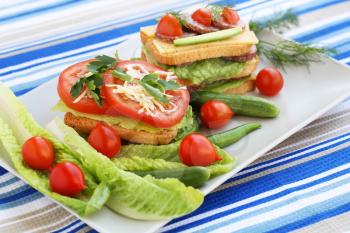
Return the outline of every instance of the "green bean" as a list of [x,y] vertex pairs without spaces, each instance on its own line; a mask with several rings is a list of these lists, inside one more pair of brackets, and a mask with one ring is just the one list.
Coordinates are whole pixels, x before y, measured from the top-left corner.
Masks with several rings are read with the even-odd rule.
[[244,124],[232,129],[228,130],[224,132],[209,136],[208,137],[209,140],[214,144],[222,148],[226,147],[238,141],[245,136],[251,132],[261,127],[261,123],[253,122],[255,123],[250,123]]

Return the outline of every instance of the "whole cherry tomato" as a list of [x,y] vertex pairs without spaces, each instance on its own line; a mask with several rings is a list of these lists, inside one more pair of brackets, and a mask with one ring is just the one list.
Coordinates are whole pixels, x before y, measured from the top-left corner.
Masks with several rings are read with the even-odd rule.
[[46,139],[42,137],[36,136],[29,138],[23,145],[22,148],[22,153],[23,159],[26,163],[29,166],[34,169],[41,170],[46,170],[50,169],[51,166],[55,159],[53,146],[52,146],[51,142]]
[[215,100],[210,100],[203,104],[200,110],[200,116],[203,124],[208,128],[213,129],[217,129],[222,127],[226,125],[234,115],[234,113],[227,104],[221,101]]
[[233,9],[228,7],[224,7],[223,12],[222,14],[226,22],[230,24],[237,24],[235,23],[239,22],[240,18],[237,12],[238,11],[233,10]]
[[212,143],[204,136],[196,133],[192,133],[184,137],[180,145],[179,152],[179,157],[183,163],[189,166],[207,166],[221,159],[218,155],[216,150]]
[[113,157],[120,151],[121,147],[121,139],[111,127],[100,123],[95,126],[90,133],[88,139],[89,144],[93,147],[99,152],[105,155],[110,158]]
[[256,84],[257,88],[262,95],[269,96],[274,96],[278,94],[282,88],[284,84],[284,80],[282,75],[279,70],[278,70],[274,68],[268,67],[263,69],[258,73],[258,74],[256,78]]
[[56,165],[52,170],[49,176],[49,180],[51,191],[58,193],[62,195],[72,197],[77,195],[83,190],[85,186],[84,179],[84,175],[80,168],[75,164],[71,162],[61,162]]
[[193,20],[205,26],[210,26],[212,22],[212,15],[209,9],[207,8],[201,8],[197,10],[191,16]]
[[173,15],[171,14],[167,14],[161,18],[157,26],[156,32],[164,36],[171,37],[179,37],[183,35],[182,27],[180,23],[177,18]]

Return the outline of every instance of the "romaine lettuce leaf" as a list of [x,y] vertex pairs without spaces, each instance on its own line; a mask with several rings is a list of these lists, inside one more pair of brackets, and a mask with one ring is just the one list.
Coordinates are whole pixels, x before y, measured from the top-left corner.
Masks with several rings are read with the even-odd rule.
[[200,206],[203,201],[203,194],[198,190],[191,187],[187,187],[176,179],[156,179],[150,176],[140,177],[132,173],[124,171],[116,166],[109,158],[99,153],[93,148],[73,129],[67,126],[59,119],[56,119],[49,124],[48,128],[51,132],[70,146],[79,153],[84,164],[91,170],[95,170],[96,174],[99,180],[107,182],[111,188],[111,197],[107,204],[107,206],[119,213],[132,218],[146,220],[155,220],[164,219],[181,216],[193,211]]
[[28,183],[35,189],[59,202],[72,209],[81,215],[88,215],[96,211],[101,208],[108,199],[109,195],[109,191],[108,187],[103,182],[95,188],[95,192],[93,192],[92,197],[88,202],[75,198],[67,197],[50,191],[49,182],[48,178],[46,173],[34,170],[29,168],[23,163],[21,150],[21,146],[18,142],[12,131],[2,118],[0,118],[0,147],[3,147],[10,157],[15,168],[21,176],[25,178]]
[[[107,201],[109,194],[109,187],[103,183],[98,185],[95,178],[84,167],[79,160],[75,152],[71,150],[67,146],[60,142],[41,127],[33,118],[26,109],[7,87],[0,83],[0,129],[1,133],[0,138],[0,144],[6,151],[8,155],[0,155],[9,157],[18,172],[28,183],[41,192],[71,208],[81,215],[86,215],[91,213],[102,207],[103,203]],[[58,160],[71,161],[77,164],[84,171],[86,188],[80,197],[82,199],[66,197],[50,191],[48,177],[45,172],[37,171],[30,168],[22,161],[21,146],[28,138],[34,136],[43,136],[52,142],[55,150],[55,156]]]
[[117,167],[123,170],[128,171],[145,171],[156,170],[169,169],[185,167],[186,165],[183,164],[178,162],[171,162],[161,159],[155,159],[145,158],[137,156],[131,156],[133,157],[128,157],[116,158],[112,159],[112,160]]

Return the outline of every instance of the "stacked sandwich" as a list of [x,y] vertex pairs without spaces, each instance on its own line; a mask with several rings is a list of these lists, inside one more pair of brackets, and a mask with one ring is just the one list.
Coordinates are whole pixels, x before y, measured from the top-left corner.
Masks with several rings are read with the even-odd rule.
[[249,25],[244,23],[234,9],[228,7],[212,6],[211,6],[184,12],[168,13],[160,19],[157,25],[145,27],[141,28],[142,52],[142,57],[150,63],[157,65],[175,73],[191,90],[201,89],[240,94],[250,91],[254,89],[254,72],[259,62],[259,58],[256,52],[256,45],[258,40],[253,31],[249,31]]

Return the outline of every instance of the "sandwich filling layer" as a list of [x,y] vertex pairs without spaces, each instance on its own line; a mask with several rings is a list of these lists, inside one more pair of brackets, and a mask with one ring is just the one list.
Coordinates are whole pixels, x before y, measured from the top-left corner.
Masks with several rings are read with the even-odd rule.
[[172,131],[176,130],[179,134],[184,128],[192,127],[195,123],[193,116],[192,108],[188,107],[185,115],[180,123],[170,128],[158,128],[150,125],[143,122],[122,116],[97,115],[93,114],[84,113],[76,111],[68,107],[61,101],[60,101],[54,106],[53,110],[61,112],[70,113],[78,117],[82,117],[103,122],[110,125],[117,125],[123,128],[138,131],[144,131],[152,133],[157,133],[165,131]]
[[[238,62],[232,61],[223,57],[219,58],[211,58],[194,62],[187,64],[175,66],[172,66],[161,64],[157,61],[145,47],[143,47],[143,52],[148,62],[162,67],[170,71],[174,72],[176,76],[183,80],[187,81],[191,85],[197,86],[200,85],[204,85],[215,82],[220,80],[224,80],[246,76],[254,71],[258,63],[258,57],[256,56],[249,60],[244,62]],[[248,73],[243,73],[244,69],[252,65],[252,68],[248,69]]]

